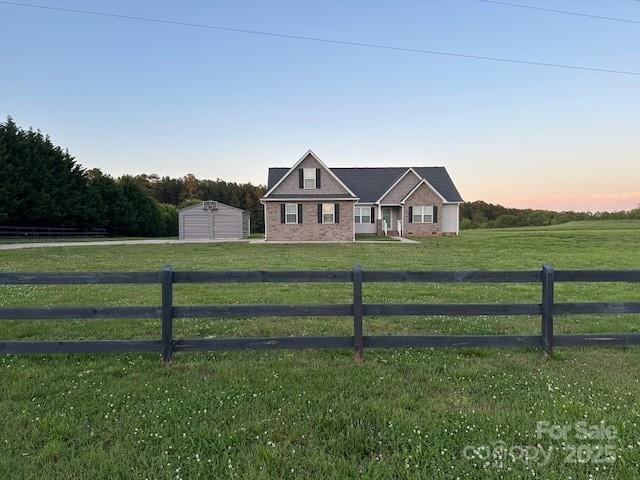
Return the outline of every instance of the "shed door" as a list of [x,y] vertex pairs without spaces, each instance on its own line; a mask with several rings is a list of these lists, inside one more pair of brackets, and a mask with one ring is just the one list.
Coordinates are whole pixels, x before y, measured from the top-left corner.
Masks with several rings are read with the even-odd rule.
[[221,209],[215,212],[213,220],[213,238],[218,239],[237,239],[242,238],[242,213],[234,211],[226,211]]
[[186,214],[183,218],[183,224],[184,240],[207,240],[212,238],[213,229],[212,216],[205,212],[197,212],[197,214]]

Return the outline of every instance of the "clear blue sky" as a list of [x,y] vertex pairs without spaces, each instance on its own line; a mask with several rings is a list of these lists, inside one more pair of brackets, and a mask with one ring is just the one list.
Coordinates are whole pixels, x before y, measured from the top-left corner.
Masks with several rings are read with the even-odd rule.
[[[69,149],[83,165],[118,175],[143,172],[177,176],[192,173],[199,177],[265,183],[268,166],[289,166],[310,147],[330,166],[446,165],[466,200],[482,199],[511,205],[585,209],[630,208],[640,202],[640,77],[555,69],[342,46],[80,15],[0,5],[0,115],[12,115],[18,124],[38,128]],[[128,1],[31,0],[48,5],[426,49],[640,71],[640,24],[618,23],[496,6],[474,0],[372,1]],[[640,2],[632,0],[512,0],[520,3],[640,20]]]

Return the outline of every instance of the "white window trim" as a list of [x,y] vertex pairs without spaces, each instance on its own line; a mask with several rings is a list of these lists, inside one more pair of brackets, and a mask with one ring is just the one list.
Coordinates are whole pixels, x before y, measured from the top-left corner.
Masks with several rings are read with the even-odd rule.
[[[421,224],[430,224],[434,223],[433,220],[433,214],[434,212],[433,205],[421,205],[417,206],[412,206],[412,223]],[[431,221],[425,221],[425,217],[431,216]],[[420,217],[420,221],[416,221],[416,215]],[[416,213],[416,209],[420,210],[419,214]]]
[[[354,218],[354,222],[357,224],[370,224],[371,222],[371,207],[369,206],[356,206],[355,209]],[[365,217],[369,219],[367,222],[363,222],[361,218]],[[366,215],[361,214],[366,211]],[[355,220],[358,219],[357,221]]]
[[[303,168],[303,189],[316,189],[317,187],[316,168]],[[307,181],[313,181],[313,186],[307,186]],[[310,174],[309,176],[307,175]]]
[[[286,203],[285,206],[285,224],[290,224],[288,225],[294,224],[298,224],[298,204],[292,203]],[[286,210],[291,206],[295,207],[295,221],[291,223],[288,219],[289,215],[294,215],[294,213],[290,213]]]
[[[322,206],[322,224],[335,224],[335,204],[331,203],[323,203]],[[325,213],[325,206],[330,206],[331,208],[331,214],[327,213]],[[329,221],[325,221],[325,215],[331,215],[332,219],[329,223]]]

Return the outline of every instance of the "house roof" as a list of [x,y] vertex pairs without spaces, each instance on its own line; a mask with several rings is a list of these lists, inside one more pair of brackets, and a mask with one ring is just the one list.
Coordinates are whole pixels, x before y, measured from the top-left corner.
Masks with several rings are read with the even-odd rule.
[[[374,203],[406,172],[409,167],[372,167],[368,168],[332,168],[330,169],[359,199],[359,203]],[[462,198],[452,181],[445,167],[413,167],[413,169],[431,185],[449,202],[463,202]],[[270,168],[268,176],[268,189],[272,188],[291,168]]]

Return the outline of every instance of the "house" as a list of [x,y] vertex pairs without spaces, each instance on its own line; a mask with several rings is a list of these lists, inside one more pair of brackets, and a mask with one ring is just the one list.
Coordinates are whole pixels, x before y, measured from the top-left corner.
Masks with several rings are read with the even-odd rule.
[[265,218],[265,240],[270,241],[354,241],[356,234],[362,233],[411,237],[459,233],[459,205],[464,202],[444,167],[328,168],[316,154],[309,149],[291,168],[269,168],[268,191],[261,200],[264,206]]
[[250,231],[250,215],[247,211],[215,201],[208,200],[179,210],[179,240],[196,240],[239,239],[248,238]]

